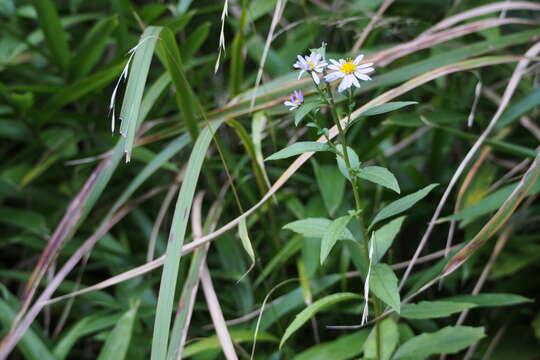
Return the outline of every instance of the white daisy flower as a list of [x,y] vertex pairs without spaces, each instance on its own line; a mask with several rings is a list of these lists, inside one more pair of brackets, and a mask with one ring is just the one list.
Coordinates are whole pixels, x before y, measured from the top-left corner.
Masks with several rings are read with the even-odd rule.
[[373,72],[374,68],[372,67],[373,63],[369,63],[359,64],[365,55],[358,55],[353,61],[351,58],[345,59],[341,59],[338,61],[331,59],[330,62],[333,63],[327,67],[334,71],[325,76],[325,82],[332,82],[338,79],[342,78],[341,82],[338,88],[338,92],[340,93],[354,85],[355,87],[360,88],[360,83],[358,80],[368,81],[372,78],[366,74]]
[[297,55],[298,61],[292,65],[294,67],[301,70],[297,79],[300,79],[303,73],[306,72],[311,73],[314,82],[319,85],[320,81],[319,77],[317,73],[322,73],[324,69],[328,64],[323,58],[321,54],[313,52],[308,56]]
[[303,103],[304,99],[303,93],[300,91],[294,91],[291,95],[289,101],[285,101],[283,105],[288,106],[291,108],[289,110],[291,111],[296,109]]

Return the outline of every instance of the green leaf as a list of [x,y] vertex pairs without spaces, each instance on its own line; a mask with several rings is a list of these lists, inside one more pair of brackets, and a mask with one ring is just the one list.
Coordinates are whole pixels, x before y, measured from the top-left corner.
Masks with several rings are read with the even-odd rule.
[[391,246],[395,238],[399,232],[401,228],[402,224],[406,217],[407,216],[401,216],[391,221],[375,231],[374,236],[375,241],[374,254],[375,262],[379,262]]
[[109,37],[118,24],[118,20],[117,16],[112,16],[101,20],[94,25],[86,35],[82,41],[75,56],[73,57],[70,72],[75,79],[79,79],[87,76],[100,59],[109,40]]
[[41,214],[29,211],[24,210],[20,210],[4,207],[0,207],[0,223],[11,225],[38,235],[45,235],[49,233],[49,230],[47,226],[45,217]]
[[426,319],[447,317],[455,313],[461,312],[467,309],[475,307],[476,305],[472,303],[466,303],[447,301],[424,301],[414,304],[407,304],[402,307],[400,315],[401,317],[413,319]]
[[508,306],[521,304],[534,301],[530,299],[519,295],[504,293],[483,293],[476,295],[466,295],[451,297],[443,300],[447,301],[465,303],[471,303],[477,306],[482,307],[491,307]]
[[209,22],[205,22],[194,30],[190,35],[187,40],[183,48],[183,57],[186,59],[193,57],[200,48],[208,36],[211,25]]
[[173,32],[169,28],[164,28],[160,36],[160,41],[157,46],[157,53],[161,61],[170,75],[175,88],[175,98],[183,116],[185,125],[188,129],[192,139],[196,139],[198,135],[199,129],[196,114],[201,113],[202,107],[189,82],[186,76],[184,67],[178,46]]
[[159,290],[158,300],[154,325],[154,333],[152,339],[152,359],[157,360],[165,360],[166,356],[170,329],[171,317],[178,274],[181,256],[181,251],[184,241],[191,207],[197,183],[205,156],[213,134],[222,123],[224,121],[217,121],[210,123],[209,127],[205,127],[197,139],[190,156],[182,185],[177,200],[167,246],[164,265]]
[[374,265],[371,270],[370,287],[371,291],[381,300],[396,311],[398,313],[400,313],[400,297],[398,287],[398,280],[391,267],[386,264],[379,263]]
[[392,190],[400,194],[400,189],[397,180],[393,174],[387,169],[383,167],[375,166],[366,167],[355,169],[355,176],[375,183]]
[[[519,183],[514,183],[503,187],[487,196],[476,203],[475,204],[465,208],[454,214],[440,219],[438,222],[456,220],[465,220],[469,223],[478,217],[497,210],[512,193]],[[528,196],[533,195],[540,192],[540,181],[537,181],[529,191]]]
[[238,229],[238,233],[245,251],[249,255],[251,262],[250,268],[247,270],[246,274],[251,270],[255,263],[255,255],[248,232],[247,228],[246,219],[244,218],[239,222]]
[[298,109],[294,111],[294,122],[296,126],[303,120],[305,116],[306,116],[313,110],[319,107],[321,103],[317,102],[304,102]]
[[314,170],[317,182],[325,205],[330,215],[333,215],[340,205],[343,199],[345,187],[345,180],[336,167],[332,165],[318,165],[313,159]]
[[324,232],[322,237],[320,255],[320,261],[321,265],[324,263],[328,255],[337,241],[338,239],[342,239],[346,229],[347,225],[351,219],[351,215],[347,215],[338,218],[331,222]]
[[347,360],[355,357],[361,354],[363,349],[358,345],[364,343],[369,334],[369,330],[365,329],[348,335],[341,336],[336,340],[319,344],[311,347],[293,358],[293,360]]
[[389,204],[381,210],[380,210],[371,223],[370,228],[374,226],[378,222],[396,215],[412,207],[415,203],[419,201],[429,194],[430,191],[439,184],[432,184],[416,192],[403,197]]
[[[328,219],[322,218],[307,218],[300,220],[294,221],[284,226],[283,229],[287,229],[293,231],[306,237],[318,238],[322,238],[323,235],[328,227],[331,225],[332,221]],[[354,238],[351,232],[346,228],[345,228],[339,236],[340,239],[350,240],[354,241]]]
[[387,103],[371,107],[359,115],[362,116],[370,116],[377,115],[397,110],[404,107],[417,104],[419,103],[415,101],[397,101],[395,102],[387,102]]
[[364,358],[369,359],[389,360],[391,357],[398,344],[399,338],[399,334],[397,325],[392,317],[388,317],[379,323],[381,340],[381,353],[380,359],[377,355],[376,330],[374,326],[369,336],[363,346],[364,352]]
[[281,349],[284,343],[304,324],[312,317],[317,313],[324,308],[337,303],[354,299],[361,299],[361,296],[353,293],[348,293],[338,293],[330,295],[318,300],[306,308],[297,315],[293,321],[287,328],[281,340],[279,348]]
[[446,327],[434,333],[425,333],[409,340],[400,347],[394,355],[393,359],[400,359],[413,356],[418,357],[425,357],[436,354],[454,354],[474,344],[485,337],[484,328],[480,327],[454,326],[456,327]]
[[110,332],[104,345],[98,356],[98,360],[121,360],[125,358],[131,339],[134,325],[140,301],[136,301],[133,305],[118,321],[113,330]]
[[63,71],[68,71],[70,60],[70,54],[67,40],[67,36],[61,23],[55,4],[50,0],[34,0],[34,4],[38,17],[39,22],[45,36],[45,39],[51,53],[57,63]]
[[[221,346],[217,335],[213,335],[215,336],[208,337],[187,346],[186,346],[182,354],[182,358],[188,358],[201,353],[211,350],[217,350],[221,348]],[[252,331],[244,330],[232,330],[230,333],[232,340],[236,343],[248,342],[252,342],[254,337]],[[276,337],[268,333],[262,332],[258,332],[256,338],[257,342],[270,342],[274,343],[278,341]]]
[[317,142],[307,141],[305,142],[298,142],[291,145],[273,154],[265,159],[265,161],[282,159],[297,155],[308,152],[331,151],[333,150],[329,145]]
[[124,150],[126,154],[126,161],[130,160],[132,150],[135,138],[135,134],[138,127],[138,121],[142,98],[149,71],[153,53],[159,36],[162,29],[161,27],[149,26],[145,30],[141,36],[131,64],[129,70],[129,74],[120,114],[119,118],[121,119],[120,132],[126,139]]
[[303,237],[296,234],[292,239],[288,240],[285,244],[279,251],[268,263],[262,271],[255,281],[253,286],[256,287],[262,283],[274,270],[284,263],[300,250],[302,245]]
[[[347,146],[347,152],[349,159],[350,164],[350,168],[353,169],[360,167],[360,163],[359,158],[355,151],[352,148]],[[343,176],[349,180],[351,180],[349,173],[347,169],[346,163],[343,157],[339,155],[336,155],[337,164],[339,169]],[[336,147],[339,152],[342,153],[342,147],[339,143]]]
[[[56,358],[50,351],[48,347],[38,334],[41,330],[36,333],[37,328],[30,327],[24,334],[17,344],[18,350],[24,355],[24,359],[33,360],[56,360]],[[0,323],[2,326],[2,331],[3,333],[11,327],[16,316],[16,313],[12,305],[0,297]],[[2,286],[3,293],[7,293],[7,289],[3,288],[3,284]],[[9,295],[10,299],[12,296],[10,293]]]
[[122,314],[107,315],[103,313],[96,313],[86,316],[77,322],[68,330],[62,333],[62,335],[55,347],[53,352],[57,359],[63,360],[67,357],[71,349],[78,339],[86,335],[111,327],[117,323],[122,315]]

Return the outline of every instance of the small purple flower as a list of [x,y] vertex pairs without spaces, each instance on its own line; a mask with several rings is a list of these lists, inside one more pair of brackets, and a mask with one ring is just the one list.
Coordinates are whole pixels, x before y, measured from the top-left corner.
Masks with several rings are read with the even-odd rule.
[[304,101],[304,96],[302,92],[300,91],[294,91],[291,95],[289,100],[284,102],[284,105],[290,107],[290,111],[297,109]]

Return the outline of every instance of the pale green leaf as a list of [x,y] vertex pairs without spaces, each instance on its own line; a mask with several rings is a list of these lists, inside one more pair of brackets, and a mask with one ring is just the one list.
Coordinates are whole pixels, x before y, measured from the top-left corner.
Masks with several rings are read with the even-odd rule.
[[321,242],[320,259],[321,266],[324,263],[328,255],[337,241],[337,240],[342,239],[343,234],[345,233],[346,227],[350,220],[352,216],[347,215],[338,218],[331,222],[330,226],[327,227],[323,234]]
[[378,323],[380,327],[381,345],[380,358],[377,357],[376,330],[374,326],[369,336],[363,346],[364,352],[364,357],[367,359],[372,359],[389,360],[391,357],[398,344],[399,338],[399,334],[397,325],[392,317],[389,317]]
[[139,304],[138,300],[118,321],[113,329],[109,334],[105,343],[97,359],[100,360],[121,360],[125,358],[130,342]]
[[517,305],[533,301],[528,298],[519,295],[503,293],[482,293],[477,295],[468,295],[456,296],[444,299],[446,301],[465,303],[471,303],[476,305],[480,307],[485,307],[506,306]]
[[343,199],[345,187],[345,180],[335,166],[331,165],[319,165],[314,161],[313,161],[316,179],[325,205],[330,215],[333,215],[340,205]]
[[391,246],[395,238],[399,232],[404,221],[406,217],[402,216],[391,221],[380,228],[374,232],[375,245],[374,250],[374,257],[376,263],[381,260]]
[[484,332],[484,328],[480,327],[454,326],[456,327],[446,327],[434,333],[425,333],[409,340],[400,347],[394,355],[393,359],[401,359],[413,356],[419,357],[437,354],[454,354],[474,344],[485,336]]
[[398,287],[398,280],[391,267],[386,264],[381,263],[373,265],[371,270],[370,289],[378,298],[391,307],[398,313],[400,313],[400,297]]
[[307,102],[303,104],[296,110],[295,111],[294,122],[296,126],[303,120],[305,116],[306,116],[313,110],[319,107],[321,103],[317,102]]
[[370,116],[377,115],[397,110],[404,107],[417,104],[419,103],[415,101],[397,101],[395,102],[388,102],[384,104],[374,106],[364,111],[360,116]]
[[[322,218],[307,218],[300,220],[294,221],[284,226],[283,228],[293,231],[306,237],[321,238],[325,232],[327,228],[331,225],[332,221],[328,219]],[[355,241],[352,234],[346,227],[339,236],[340,239],[351,240]]]
[[476,305],[472,303],[467,303],[444,301],[424,301],[417,303],[407,304],[402,307],[400,315],[401,317],[413,319],[426,319],[447,317],[455,313],[461,312],[467,309],[475,307]]
[[428,195],[430,191],[439,184],[432,184],[416,192],[403,197],[389,204],[380,211],[378,213],[373,220],[370,226],[370,228],[374,226],[377,223],[385,219],[389,218],[409,209],[416,203]]
[[347,360],[352,358],[361,354],[363,349],[358,345],[364,343],[370,332],[366,329],[351,334],[342,336],[333,341],[322,343],[314,346],[294,357],[293,360],[326,360],[330,359],[335,360]]
[[265,161],[282,159],[290,157],[304,153],[309,152],[331,151],[332,149],[329,145],[317,142],[309,141],[304,142],[298,142],[291,145],[273,154],[265,159]]
[[392,190],[400,194],[400,189],[397,180],[393,174],[387,169],[383,167],[375,166],[370,166],[368,167],[355,169],[355,175],[360,178],[375,183]]
[[238,233],[245,251],[249,255],[251,262],[251,263],[250,267],[246,273],[249,272],[254,265],[255,261],[255,255],[248,232],[247,228],[246,219],[244,218],[239,222],[238,229]]
[[[361,163],[360,164],[359,158],[355,151],[351,147],[347,146],[347,153],[349,160],[350,169],[354,169],[359,167]],[[347,167],[346,163],[343,157],[339,155],[336,155],[337,164],[339,169],[343,176],[349,180],[351,179]],[[339,143],[336,147],[339,152],[342,153],[342,147]]]

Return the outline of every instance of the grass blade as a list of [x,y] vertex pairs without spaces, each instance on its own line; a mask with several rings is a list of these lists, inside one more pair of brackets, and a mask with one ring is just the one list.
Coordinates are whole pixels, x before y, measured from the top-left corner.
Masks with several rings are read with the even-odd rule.
[[38,17],[39,22],[45,36],[45,39],[51,53],[57,64],[64,72],[69,69],[70,59],[70,53],[67,40],[67,36],[60,21],[60,18],[54,3],[50,0],[34,0],[34,4]]
[[152,343],[152,360],[165,360],[168,346],[172,310],[180,260],[181,256],[181,251],[184,240],[190,210],[194,195],[196,185],[202,166],[203,161],[214,131],[222,124],[222,120],[211,124],[202,131],[192,151],[182,186],[178,198],[174,214],[165,257],[165,261],[160,285]]
[[150,26],[144,31],[139,42],[136,47],[131,50],[134,51],[133,62],[129,69],[129,75],[123,101],[120,115],[121,123],[120,132],[126,139],[124,150],[126,154],[126,162],[130,162],[132,148],[134,143],[135,133],[138,127],[138,123],[140,107],[152,57],[157,40],[162,28]]

